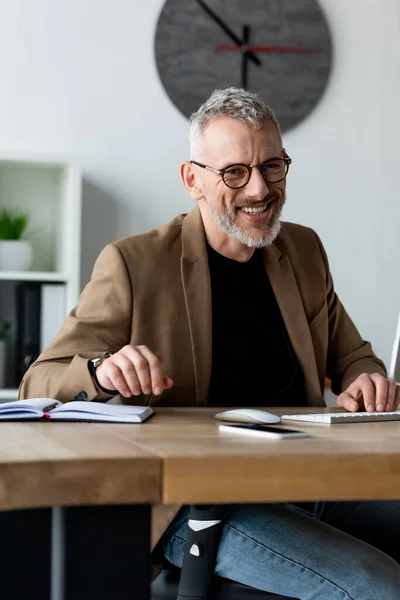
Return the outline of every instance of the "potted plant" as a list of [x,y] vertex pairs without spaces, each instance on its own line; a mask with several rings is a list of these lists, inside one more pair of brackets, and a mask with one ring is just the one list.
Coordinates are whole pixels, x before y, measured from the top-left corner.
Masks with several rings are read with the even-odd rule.
[[10,323],[4,320],[0,319],[0,388],[3,388],[5,385],[6,361],[6,346],[7,334],[10,328]]
[[0,270],[7,271],[24,271],[29,269],[32,261],[32,248],[30,243],[22,238],[29,221],[29,215],[17,210],[2,209],[0,212]]

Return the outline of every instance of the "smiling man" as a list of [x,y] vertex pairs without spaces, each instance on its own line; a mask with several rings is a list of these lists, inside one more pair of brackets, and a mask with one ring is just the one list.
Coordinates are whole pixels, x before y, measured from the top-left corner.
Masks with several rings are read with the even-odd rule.
[[[361,337],[335,293],[326,254],[316,232],[306,227],[280,221],[291,158],[283,147],[279,127],[273,112],[255,95],[242,89],[217,90],[190,119],[191,159],[180,166],[185,189],[198,204],[194,210],[153,231],[110,244],[101,252],[89,284],[53,342],[30,368],[20,388],[20,398],[43,396],[67,401],[76,397],[103,401],[117,395],[122,402],[172,406],[323,406],[324,379],[330,377],[340,405],[348,410],[391,411],[400,403],[395,381],[387,378],[384,366]],[[400,585],[399,551],[400,527],[398,502],[317,503],[306,505],[284,504],[232,507],[226,515],[217,563],[217,573],[253,587],[306,600],[398,600]],[[166,556],[180,567],[187,527],[187,508],[182,509],[163,537]]]

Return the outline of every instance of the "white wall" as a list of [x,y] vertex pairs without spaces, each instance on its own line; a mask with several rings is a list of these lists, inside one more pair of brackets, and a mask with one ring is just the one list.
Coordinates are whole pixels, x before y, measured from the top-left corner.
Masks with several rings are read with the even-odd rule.
[[[106,242],[156,226],[191,208],[192,200],[186,197],[178,178],[178,165],[187,155],[187,122],[168,101],[158,78],[153,55],[153,35],[162,0],[0,0],[0,152],[14,151],[71,154],[79,158],[84,168],[83,251],[82,280],[87,282],[95,257]],[[320,0],[335,32],[335,65],[331,82],[323,101],[305,122],[285,136],[285,145],[294,160],[290,175],[285,218],[313,226],[320,234],[327,248],[338,292],[365,338],[371,339],[377,352],[388,361],[400,302],[399,257],[400,200],[398,190],[400,123],[397,106],[400,98],[400,18],[396,0]],[[159,179],[154,176],[154,165],[159,164]]]

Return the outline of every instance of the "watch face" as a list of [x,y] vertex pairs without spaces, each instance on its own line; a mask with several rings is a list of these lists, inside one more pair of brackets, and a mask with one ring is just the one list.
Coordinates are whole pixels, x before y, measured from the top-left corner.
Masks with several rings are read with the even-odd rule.
[[160,78],[170,99],[184,115],[188,116],[198,108],[216,88],[243,87],[257,93],[274,111],[283,130],[287,130],[306,117],[320,100],[329,79],[332,59],[332,46],[329,28],[318,2],[314,0],[166,0],[158,20],[155,39],[155,57]]

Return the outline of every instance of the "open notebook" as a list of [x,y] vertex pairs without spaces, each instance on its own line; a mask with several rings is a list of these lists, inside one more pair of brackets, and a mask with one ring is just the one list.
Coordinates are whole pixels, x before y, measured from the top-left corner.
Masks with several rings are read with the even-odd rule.
[[95,402],[73,401],[64,404],[56,400],[47,398],[35,398],[35,399],[7,402],[0,405],[0,420],[15,420],[86,421],[114,422],[119,423],[141,423],[151,416],[154,412],[149,406],[141,406],[119,405]]

